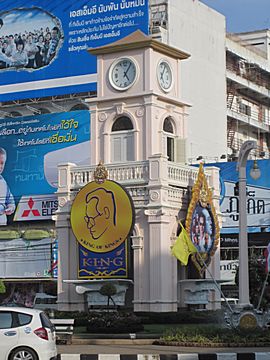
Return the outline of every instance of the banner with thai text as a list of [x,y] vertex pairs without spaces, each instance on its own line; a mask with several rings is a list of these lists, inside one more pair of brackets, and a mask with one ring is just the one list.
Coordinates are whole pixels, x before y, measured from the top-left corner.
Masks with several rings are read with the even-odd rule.
[[[249,231],[265,231],[270,225],[270,203],[269,199],[270,181],[269,177],[270,169],[270,160],[256,160],[261,172],[261,176],[256,180],[251,177],[250,172],[255,161],[248,159],[246,169],[246,185],[247,205],[246,209],[247,215],[247,226],[249,227]],[[211,165],[220,168],[220,210],[222,214],[222,224],[221,233],[226,231],[233,232],[234,227],[238,233],[239,225],[239,191],[238,186],[239,174],[237,170],[237,162],[226,162],[222,163],[215,163]],[[206,163],[205,167],[210,165]]]
[[62,0],[58,1],[46,0],[1,0],[0,5],[0,101],[5,101],[26,98],[92,91],[96,90],[96,56],[90,55],[87,50],[111,43],[139,29],[147,34],[149,26],[148,13],[148,0],[105,0],[101,1],[93,0],[87,2],[83,0]]
[[58,164],[70,162],[82,165],[90,165],[90,111],[75,111],[70,112],[21,117],[3,121],[0,125],[0,159],[4,160],[4,165],[1,169],[0,186],[0,225],[6,225],[8,216],[9,220],[15,214],[15,220],[20,221],[50,219],[58,207],[55,193],[58,183]]

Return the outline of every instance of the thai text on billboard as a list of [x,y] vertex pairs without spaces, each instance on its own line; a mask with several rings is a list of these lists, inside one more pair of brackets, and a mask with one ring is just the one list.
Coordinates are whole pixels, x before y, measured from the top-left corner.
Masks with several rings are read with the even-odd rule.
[[2,0],[0,6],[0,101],[4,101],[24,98],[48,96],[52,95],[83,92],[96,90],[96,57],[88,53],[87,49],[111,43],[139,29],[148,35],[148,0],[107,0],[99,1],[93,0],[88,2],[81,0],[76,1],[70,0],[53,1],[43,0]]
[[58,171],[57,164],[70,162],[82,165],[90,165],[90,111],[73,111],[64,113],[47,114],[9,119],[0,123],[0,159],[2,163],[0,170],[0,225],[6,225],[10,216],[15,214],[15,220],[39,220],[51,217],[57,208],[55,191],[57,187]]
[[[258,160],[257,163],[261,171],[261,175],[259,179],[253,179],[250,174],[250,171],[254,164],[253,160],[248,160],[246,168],[246,187],[247,205],[246,209],[247,213],[247,225],[249,229],[254,231],[256,230],[260,232],[262,227],[270,227],[270,219],[269,215],[270,209],[270,204],[268,200],[270,185],[269,175],[270,169],[270,161],[268,160]],[[238,188],[239,174],[237,170],[237,162],[224,162],[211,164],[220,168],[220,207],[223,222],[221,232],[225,231],[238,232],[239,228],[239,197]]]

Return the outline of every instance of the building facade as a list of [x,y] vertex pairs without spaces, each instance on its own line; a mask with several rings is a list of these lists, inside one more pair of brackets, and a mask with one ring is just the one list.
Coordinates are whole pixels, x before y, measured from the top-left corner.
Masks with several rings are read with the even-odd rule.
[[227,35],[226,42],[226,58],[227,96],[227,137],[229,158],[233,159],[237,157],[239,151],[242,143],[246,140],[251,139],[256,141],[258,148],[256,154],[257,158],[269,158],[269,81],[270,77],[269,66],[269,51],[266,44],[269,38],[269,30],[246,33]]

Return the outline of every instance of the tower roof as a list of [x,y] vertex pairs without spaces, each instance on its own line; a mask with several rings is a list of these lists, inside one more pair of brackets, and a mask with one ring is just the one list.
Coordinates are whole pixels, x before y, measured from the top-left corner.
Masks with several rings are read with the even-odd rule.
[[150,36],[145,35],[142,31],[136,29],[136,31],[123,38],[118,40],[114,42],[100,47],[88,49],[88,52],[94,55],[98,55],[112,53],[120,52],[128,50],[147,48],[147,47],[152,48],[157,51],[165,55],[167,55],[179,60],[187,59],[190,55],[187,53],[178,49],[163,43],[159,41],[155,40]]

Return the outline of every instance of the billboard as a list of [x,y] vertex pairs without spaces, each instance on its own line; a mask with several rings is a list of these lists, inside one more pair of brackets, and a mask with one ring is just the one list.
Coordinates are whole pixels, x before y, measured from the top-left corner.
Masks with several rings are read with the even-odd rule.
[[148,0],[103,0],[102,2],[95,0],[88,1],[82,0],[75,1],[71,0],[62,0],[58,1],[46,0],[2,0],[0,6],[0,101],[5,101],[33,97],[39,97],[96,90],[96,56],[88,54],[87,49],[111,43],[139,29],[148,35]]
[[21,279],[29,278],[33,279],[50,278],[52,277],[52,258],[53,240],[50,238],[46,238],[38,240],[26,240],[23,238],[16,238],[18,239],[6,240],[0,240],[0,271],[1,277],[5,279],[12,278],[23,278]]
[[[247,226],[249,227],[249,231],[256,231],[260,232],[262,227],[265,229],[270,225],[270,202],[268,202],[270,186],[270,180],[268,175],[270,171],[270,160],[257,160],[257,163],[261,171],[261,175],[259,179],[254,180],[250,175],[250,171],[254,163],[254,160],[247,160],[246,173],[247,184],[246,188],[247,200]],[[239,199],[237,185],[239,174],[236,168],[238,162],[226,162],[222,163],[215,163],[210,165],[220,168],[220,191],[221,195],[220,200],[220,212],[221,210],[223,220],[221,232],[238,232],[239,228]],[[210,164],[204,165],[209,166]]]
[[16,221],[50,219],[58,207],[55,193],[57,186],[58,171],[57,167],[59,163],[73,162],[80,166],[90,164],[90,111],[73,111],[71,112],[39,115],[35,116],[20,117],[0,123],[0,221],[0,225],[6,225],[8,216],[13,214]]

